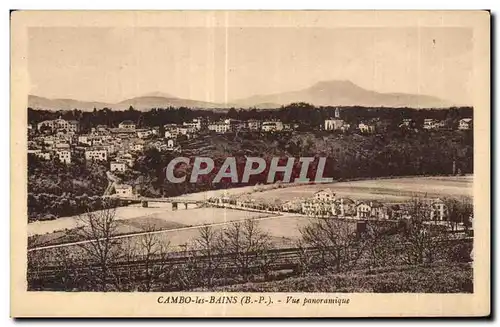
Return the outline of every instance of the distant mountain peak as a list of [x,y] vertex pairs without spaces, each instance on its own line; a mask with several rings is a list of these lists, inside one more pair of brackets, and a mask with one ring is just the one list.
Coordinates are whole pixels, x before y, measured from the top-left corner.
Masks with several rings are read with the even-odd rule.
[[164,92],[156,91],[154,92],[150,92],[143,95],[141,96],[144,97],[153,97],[170,98],[176,98],[176,97]]
[[235,101],[235,103],[243,107],[254,106],[258,106],[263,103],[275,103],[281,105],[285,105],[297,102],[304,102],[319,106],[355,106],[378,107],[402,107],[425,108],[445,108],[454,105],[450,102],[433,96],[417,94],[393,93],[381,93],[361,87],[349,80],[325,80],[318,82],[307,88],[296,91],[264,95],[255,95],[251,97]]
[[238,108],[255,108],[270,109],[293,103],[303,102],[318,106],[351,106],[408,108],[448,108],[455,104],[434,96],[418,94],[394,93],[381,93],[363,88],[348,80],[325,80],[318,82],[307,88],[301,90],[272,94],[256,95],[227,103],[216,103],[187,99],[178,98],[167,93],[157,91],[112,104],[92,101],[81,101],[69,99],[49,99],[31,94],[28,98],[28,106],[35,109],[62,110],[71,110],[77,108],[83,110],[101,109],[105,107],[117,110],[125,110],[132,106],[137,110],[148,110],[154,108],[181,107],[213,109],[234,107]]
[[314,84],[312,87],[321,86],[336,86],[334,87],[343,86],[349,86],[360,87],[357,85],[349,80],[322,80],[324,81],[320,81]]

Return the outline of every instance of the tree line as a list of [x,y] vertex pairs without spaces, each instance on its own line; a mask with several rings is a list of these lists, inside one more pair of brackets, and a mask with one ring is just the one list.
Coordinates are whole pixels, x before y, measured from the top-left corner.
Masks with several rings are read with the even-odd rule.
[[[113,110],[105,108],[88,112],[77,109],[53,111],[28,108],[28,122],[35,125],[41,121],[55,119],[60,117],[67,120],[79,120],[82,131],[87,131],[98,125],[105,125],[117,128],[119,123],[125,120],[131,120],[140,128],[160,126],[171,123],[179,124],[185,121],[189,121],[195,118],[202,117],[215,121],[226,118],[245,120],[255,119],[262,120],[269,120],[278,119],[286,123],[300,123],[301,125],[317,127],[324,124],[324,120],[334,116],[337,107],[329,106],[315,106],[305,103],[292,103],[292,104],[273,109],[239,109],[233,108],[221,110],[196,109],[183,107],[177,108],[153,108],[148,111],[137,111],[132,106],[127,110]],[[419,127],[425,118],[431,118],[443,120],[451,127],[455,127],[460,118],[472,117],[473,113],[472,107],[455,107],[442,109],[386,108],[388,107],[373,108],[357,106],[339,107],[342,119],[349,123],[356,124],[362,121],[377,118],[390,121],[396,127],[403,118],[413,119]]]

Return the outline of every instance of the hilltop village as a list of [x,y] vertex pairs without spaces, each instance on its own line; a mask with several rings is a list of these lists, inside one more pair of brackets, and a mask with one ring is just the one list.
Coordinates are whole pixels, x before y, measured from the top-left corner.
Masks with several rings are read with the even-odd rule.
[[[86,207],[99,210],[102,196],[111,196],[117,198],[175,196],[195,192],[267,183],[267,170],[258,176],[252,176],[244,183],[231,181],[213,184],[214,174],[198,179],[197,183],[172,184],[166,177],[165,169],[171,160],[178,157],[207,157],[215,160],[214,170],[220,168],[228,157],[237,157],[238,171],[243,171],[244,160],[248,157],[261,157],[268,161],[274,157],[326,157],[327,163],[323,176],[336,180],[390,176],[423,175],[459,175],[472,172],[472,143],[473,121],[467,109],[428,111],[405,109],[345,109],[339,108],[323,109],[297,104],[272,111],[230,111],[225,113],[203,112],[187,109],[173,109],[139,112],[132,109],[120,112],[102,110],[86,113],[75,111],[57,113],[29,109],[28,138],[28,161],[29,173],[28,194],[30,219],[41,220],[62,216],[77,214]],[[191,163],[184,167],[176,167],[176,174],[189,176],[193,168]],[[306,200],[300,211],[306,214],[310,211]],[[294,165],[294,178],[298,177],[300,166]],[[119,120],[120,116],[131,118]]]

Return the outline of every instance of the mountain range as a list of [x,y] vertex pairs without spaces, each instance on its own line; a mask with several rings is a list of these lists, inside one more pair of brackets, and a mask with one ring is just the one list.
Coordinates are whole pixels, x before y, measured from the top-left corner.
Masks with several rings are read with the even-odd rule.
[[301,90],[265,95],[255,95],[247,98],[235,100],[230,103],[216,103],[180,98],[162,92],[155,92],[114,103],[109,103],[90,101],[82,101],[70,99],[50,99],[29,94],[28,106],[35,109],[58,110],[71,110],[75,108],[86,111],[96,109],[108,108],[118,110],[125,110],[131,106],[138,110],[144,111],[152,108],[183,107],[207,109],[221,109],[233,107],[240,108],[275,108],[295,102],[304,102],[319,106],[355,106],[378,107],[441,108],[445,108],[456,105],[446,100],[427,95],[400,93],[381,93],[365,89],[349,81],[340,80],[318,82],[310,87]]

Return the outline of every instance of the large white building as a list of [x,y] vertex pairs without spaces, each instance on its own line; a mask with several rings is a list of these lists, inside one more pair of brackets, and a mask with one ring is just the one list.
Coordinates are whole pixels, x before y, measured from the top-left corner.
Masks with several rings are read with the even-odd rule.
[[265,132],[269,132],[282,131],[284,128],[284,126],[282,122],[280,121],[264,121],[261,126],[261,130]]
[[194,131],[192,132],[199,131],[206,128],[207,126],[208,121],[206,119],[199,117],[201,118],[196,118],[189,122],[183,122],[183,126],[190,128]]
[[343,130],[343,128],[345,124],[344,120],[336,118],[331,118],[324,121],[324,129],[327,131]]
[[316,192],[313,197],[316,201],[325,202],[331,202],[335,201],[335,193],[332,192],[331,189],[327,188],[329,189],[324,189]]
[[219,122],[215,122],[208,125],[208,129],[211,131],[215,131],[216,133],[221,134],[228,133],[230,130],[230,125],[224,122],[225,121],[221,121]]
[[124,129],[135,130],[136,128],[136,124],[133,122],[129,120],[124,120],[126,121],[122,121],[118,126],[120,129]]
[[85,151],[85,158],[86,160],[99,161],[106,161],[107,159],[107,151],[103,149],[90,149]]
[[49,129],[51,132],[62,131],[66,133],[77,133],[79,130],[79,125],[78,121],[70,120],[66,120],[59,118],[60,119],[41,121],[43,122],[38,123],[37,128],[40,132],[43,129]]
[[125,172],[127,169],[127,163],[122,161],[112,161],[110,164],[110,171],[113,172],[117,171],[120,172]]

